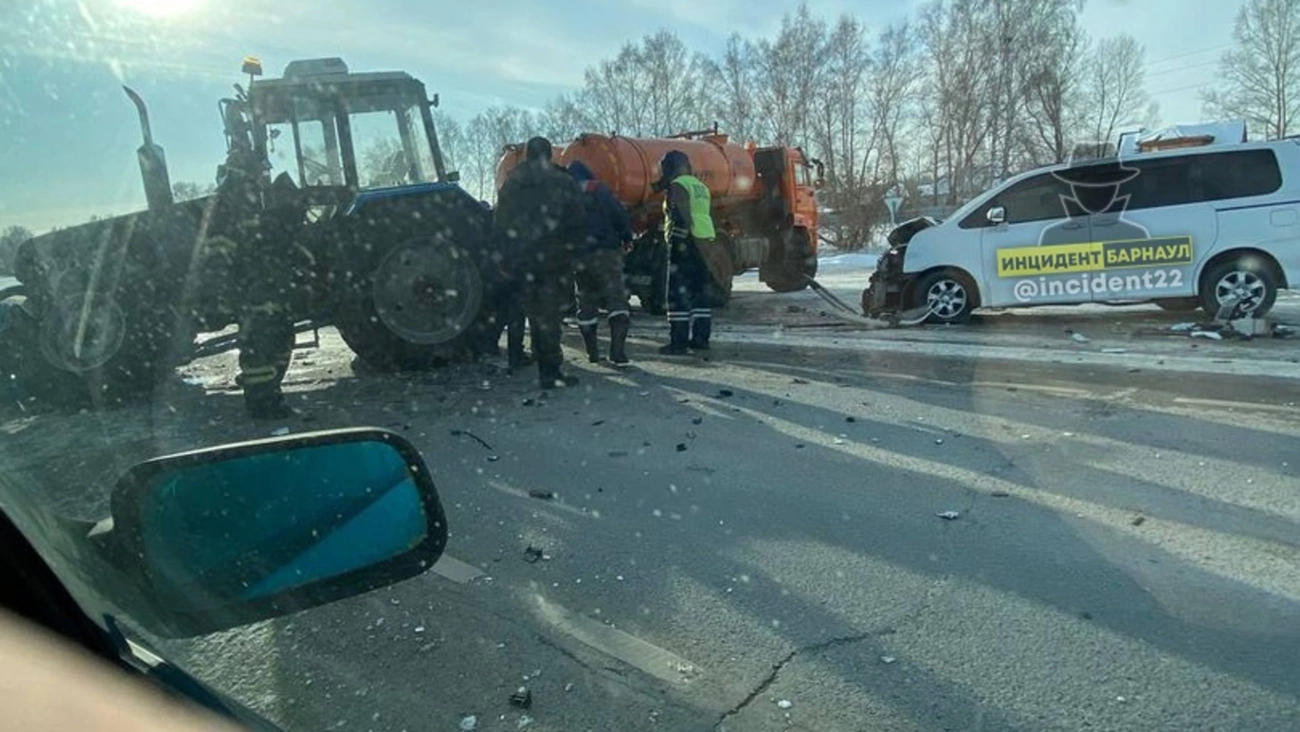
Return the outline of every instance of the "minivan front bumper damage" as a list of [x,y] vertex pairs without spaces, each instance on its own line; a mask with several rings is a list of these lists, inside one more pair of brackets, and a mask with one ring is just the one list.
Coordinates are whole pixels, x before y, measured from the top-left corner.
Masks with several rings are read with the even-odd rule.
[[862,294],[862,310],[865,317],[883,317],[900,312],[909,305],[905,300],[905,294],[913,276],[904,273],[904,260],[908,244],[917,233],[938,224],[938,220],[930,217],[919,217],[904,222],[890,231],[887,240],[890,248],[880,256],[866,288]]
[[902,271],[905,247],[891,248],[879,257],[874,271],[869,278],[868,285],[862,294],[862,314],[868,318],[880,317],[903,310],[903,293],[909,279]]

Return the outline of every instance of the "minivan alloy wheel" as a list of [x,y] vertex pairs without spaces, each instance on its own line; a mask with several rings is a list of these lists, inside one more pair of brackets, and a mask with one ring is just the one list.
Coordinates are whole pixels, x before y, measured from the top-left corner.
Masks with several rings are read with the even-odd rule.
[[942,319],[951,319],[962,313],[967,307],[969,296],[964,285],[950,277],[933,282],[926,292],[926,302],[932,314]]
[[1256,273],[1246,270],[1232,270],[1220,278],[1215,284],[1215,297],[1220,304],[1225,304],[1232,300],[1239,302],[1250,300],[1254,302],[1244,310],[1250,313],[1261,304],[1267,292],[1267,288],[1264,282]]

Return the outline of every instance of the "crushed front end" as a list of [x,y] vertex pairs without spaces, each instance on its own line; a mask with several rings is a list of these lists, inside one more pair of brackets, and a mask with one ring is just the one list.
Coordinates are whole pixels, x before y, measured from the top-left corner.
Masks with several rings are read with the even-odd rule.
[[899,312],[908,306],[903,297],[911,278],[904,273],[904,261],[907,245],[916,233],[939,224],[938,220],[930,217],[919,217],[907,221],[894,228],[886,238],[890,248],[879,257],[876,266],[862,295],[862,310],[865,317],[880,317]]

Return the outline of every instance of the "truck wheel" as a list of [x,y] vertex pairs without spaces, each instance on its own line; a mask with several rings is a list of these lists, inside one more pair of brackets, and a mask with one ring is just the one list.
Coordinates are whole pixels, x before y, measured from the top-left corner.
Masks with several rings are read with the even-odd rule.
[[760,268],[760,279],[774,292],[793,292],[805,289],[809,286],[807,278],[816,277],[818,261],[812,247],[809,233],[806,229],[796,228],[791,233],[786,243],[774,248],[767,261]]
[[930,309],[926,322],[942,324],[960,324],[968,321],[975,306],[976,296],[973,286],[965,276],[950,270],[939,270],[924,276],[909,289],[911,306],[915,308],[926,307]]
[[1200,307],[1200,301],[1196,298],[1170,298],[1155,300],[1154,303],[1162,309],[1171,312],[1190,312]]
[[1278,277],[1273,268],[1257,257],[1246,255],[1223,261],[1208,268],[1201,278],[1198,297],[1203,310],[1212,317],[1216,317],[1220,309],[1230,301],[1255,298],[1256,305],[1247,311],[1252,317],[1261,317],[1267,314],[1273,306],[1278,292]]

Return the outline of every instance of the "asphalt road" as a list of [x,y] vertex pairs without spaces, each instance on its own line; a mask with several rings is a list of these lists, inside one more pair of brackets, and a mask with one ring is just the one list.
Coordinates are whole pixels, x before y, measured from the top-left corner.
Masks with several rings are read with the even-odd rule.
[[[433,572],[368,596],[161,649],[291,729],[454,730],[471,714],[480,730],[785,730],[1296,729],[1300,702],[1300,368],[1252,377],[1228,374],[1232,359],[1201,353],[1201,371],[1071,362],[1071,349],[1059,361],[945,355],[944,349],[872,349],[869,334],[809,333],[828,348],[784,344],[765,328],[725,327],[712,362],[645,359],[626,374],[575,363],[581,386],[542,399],[531,373],[509,376],[483,364],[427,374],[354,376],[346,349],[327,331],[324,349],[297,354],[289,386],[310,420],[289,425],[294,431],[359,424],[389,427],[409,436],[428,459],[450,518],[449,557]],[[0,459],[15,479],[39,479],[43,499],[69,513],[95,514],[115,473],[151,454],[264,434],[271,426],[243,422],[229,354],[191,365],[148,406],[108,413],[6,415]],[[661,326],[638,321],[634,354],[647,354]],[[533,693],[530,709],[514,708],[507,698],[522,684]],[[551,501],[528,497],[530,488],[554,492]],[[544,550],[544,560],[525,561],[528,546]],[[1290,350],[1269,354],[1285,370]]]

